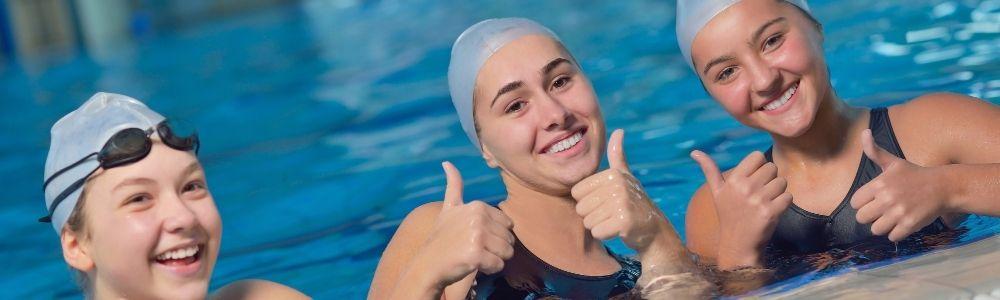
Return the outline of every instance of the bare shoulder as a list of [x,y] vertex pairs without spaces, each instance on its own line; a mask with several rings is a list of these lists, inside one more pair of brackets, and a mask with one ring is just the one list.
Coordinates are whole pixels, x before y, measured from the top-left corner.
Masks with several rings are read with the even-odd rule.
[[986,115],[992,113],[996,113],[1000,108],[984,100],[961,94],[943,93],[932,93],[920,96],[904,103],[896,105],[891,108],[892,113],[899,115],[901,117],[919,117],[934,118],[957,119],[964,116],[954,114]]
[[964,95],[951,93],[931,93],[913,99],[905,103],[890,107],[889,112],[898,141],[908,158],[927,165],[934,165],[959,162],[977,156],[974,149],[989,149],[1000,144],[1000,106],[996,105],[980,99]]
[[375,272],[369,292],[368,299],[381,299],[387,297],[392,290],[398,278],[430,234],[433,229],[434,223],[442,207],[442,202],[438,201],[424,204],[416,208],[407,215],[401,223],[382,254]]
[[243,299],[247,300],[260,299],[310,299],[312,298],[295,289],[285,285],[267,280],[250,279],[248,280],[242,280],[231,283],[224,286],[211,295],[211,299],[227,300],[234,299]]
[[685,219],[685,229],[688,249],[703,258],[714,258],[716,254],[718,234],[718,221],[713,196],[707,184],[703,184],[694,193],[688,205],[687,212]]

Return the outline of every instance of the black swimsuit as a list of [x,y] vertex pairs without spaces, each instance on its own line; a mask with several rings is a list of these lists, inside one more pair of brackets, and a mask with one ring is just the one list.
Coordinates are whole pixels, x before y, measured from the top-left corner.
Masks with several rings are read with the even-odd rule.
[[641,273],[641,264],[636,260],[616,254],[606,248],[607,252],[621,265],[621,269],[614,273],[602,276],[591,276],[576,274],[554,267],[536,256],[519,241],[515,240],[513,257],[506,261],[502,271],[491,275],[478,274],[472,290],[476,299],[540,299],[544,298],[571,299],[605,299],[629,295]]
[[[825,251],[835,247],[845,247],[865,241],[891,243],[885,236],[873,236],[869,224],[861,224],[856,221],[856,211],[850,204],[850,199],[858,189],[881,173],[881,168],[862,153],[862,158],[852,185],[844,198],[830,216],[819,215],[802,209],[793,203],[781,215],[771,240],[770,249],[795,253],[811,253]],[[905,158],[893,132],[886,108],[875,108],[870,111],[870,128],[877,145],[901,158]],[[943,231],[946,227],[939,218],[917,233],[928,234]],[[768,161],[772,161],[772,149],[768,149],[765,154]]]

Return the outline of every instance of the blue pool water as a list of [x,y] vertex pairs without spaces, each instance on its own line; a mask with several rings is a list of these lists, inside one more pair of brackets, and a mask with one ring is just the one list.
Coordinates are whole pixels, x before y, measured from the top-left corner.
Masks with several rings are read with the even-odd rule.
[[[318,298],[363,298],[381,252],[403,216],[414,207],[442,197],[444,179],[439,162],[450,159],[464,172],[467,199],[500,200],[504,191],[496,172],[487,168],[464,136],[449,101],[446,72],[451,42],[465,27],[487,17],[522,16],[535,19],[557,31],[582,64],[599,94],[609,128],[625,128],[629,161],[649,193],[679,230],[683,230],[686,201],[703,179],[698,168],[686,155],[694,148],[710,150],[723,167],[732,166],[749,151],[767,148],[770,140],[763,134],[740,126],[707,96],[680,56],[675,40],[673,3],[662,1],[610,1],[582,4],[577,1],[483,1],[318,1],[314,0],[174,29],[164,29],[101,57],[80,53],[28,61],[0,60],[0,172],[5,192],[0,201],[0,249],[6,259],[0,268],[0,292],[5,299],[78,297],[51,226],[34,221],[44,213],[41,186],[50,125],[98,90],[134,95],[165,115],[196,124],[203,140],[201,158],[225,224],[222,250],[213,279],[214,288],[241,278],[264,278],[288,284]],[[811,1],[811,6],[825,27],[827,56],[837,93],[854,105],[891,105],[930,91],[952,91],[1000,103],[1000,1],[861,0]],[[1000,223],[994,218],[973,218],[959,240],[965,242],[1000,233]],[[778,283],[797,285],[832,271]]]

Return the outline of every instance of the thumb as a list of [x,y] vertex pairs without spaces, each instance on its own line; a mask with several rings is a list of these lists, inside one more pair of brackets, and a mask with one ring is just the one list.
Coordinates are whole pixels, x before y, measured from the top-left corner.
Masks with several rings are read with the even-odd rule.
[[460,171],[451,163],[446,161],[441,164],[446,174],[446,180],[447,180],[444,199],[443,202],[443,209],[446,209],[463,205],[463,182]]
[[870,129],[865,129],[862,133],[862,146],[864,154],[884,170],[893,162],[899,159],[898,157],[882,148],[875,143]]
[[713,194],[725,183],[725,181],[717,165],[709,155],[699,150],[693,150],[690,155],[699,165]]
[[607,156],[610,168],[619,170],[623,172],[630,173],[629,166],[625,157],[624,147],[623,149],[624,129],[616,129],[611,135],[608,142],[607,151]]

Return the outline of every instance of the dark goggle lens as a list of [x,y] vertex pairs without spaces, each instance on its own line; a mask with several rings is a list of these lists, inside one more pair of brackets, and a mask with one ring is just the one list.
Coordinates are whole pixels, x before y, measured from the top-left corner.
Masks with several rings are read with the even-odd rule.
[[148,138],[146,131],[136,128],[129,128],[116,133],[105,145],[98,154],[98,159],[101,163],[101,167],[106,169],[134,162],[146,156],[151,150],[151,142]]
[[170,121],[171,122],[164,121],[157,126],[157,131],[162,141],[170,147],[180,150],[194,150],[197,154],[200,143],[196,131],[191,127],[182,122]]

